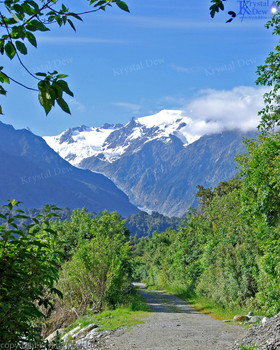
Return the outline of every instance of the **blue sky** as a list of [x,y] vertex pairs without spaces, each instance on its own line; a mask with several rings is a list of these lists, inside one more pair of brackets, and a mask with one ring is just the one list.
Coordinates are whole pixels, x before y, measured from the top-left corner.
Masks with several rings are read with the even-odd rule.
[[[12,84],[8,88],[8,96],[0,99],[5,114],[0,120],[17,128],[29,127],[36,135],[55,135],[70,127],[81,125],[100,126],[105,123],[125,123],[132,117],[139,117],[155,113],[163,109],[184,109],[189,112],[195,101],[201,101],[202,96],[221,96],[222,90],[225,105],[233,96],[239,96],[239,87],[254,87],[256,78],[255,72],[258,65],[263,64],[266,57],[276,43],[276,39],[264,26],[270,15],[268,10],[273,0],[248,3],[248,14],[243,8],[244,16],[239,15],[232,23],[224,24],[228,17],[227,13],[222,13],[211,19],[209,12],[210,1],[171,0],[127,0],[131,14],[124,12],[115,7],[106,12],[86,15],[83,22],[76,22],[77,33],[66,27],[61,29],[54,27],[51,32],[40,33],[38,41],[38,49],[29,47],[29,54],[22,59],[32,72],[48,70],[56,70],[69,75],[68,82],[75,96],[67,100],[70,106],[72,115],[68,116],[57,107],[46,117],[38,102],[37,95]],[[33,87],[35,83],[16,62],[3,57],[2,60],[8,74],[18,80]],[[74,0],[75,10],[80,11],[87,8],[87,0]],[[240,2],[228,0],[226,10],[235,10],[239,12]],[[238,123],[242,123],[242,118],[238,118]],[[249,91],[242,88],[245,94]]]

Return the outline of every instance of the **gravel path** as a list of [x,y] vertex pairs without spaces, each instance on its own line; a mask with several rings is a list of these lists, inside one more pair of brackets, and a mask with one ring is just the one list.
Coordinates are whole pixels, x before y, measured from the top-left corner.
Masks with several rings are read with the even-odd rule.
[[184,301],[174,296],[168,295],[159,291],[148,291],[144,289],[144,285],[138,284],[140,288],[139,292],[147,301],[153,311],[143,324],[138,325],[125,332],[116,332],[109,338],[106,346],[107,349],[122,350],[192,350],[198,349],[201,350],[230,350],[235,340],[244,336],[247,330],[238,326],[230,325],[214,319],[207,315],[199,313],[193,309]]

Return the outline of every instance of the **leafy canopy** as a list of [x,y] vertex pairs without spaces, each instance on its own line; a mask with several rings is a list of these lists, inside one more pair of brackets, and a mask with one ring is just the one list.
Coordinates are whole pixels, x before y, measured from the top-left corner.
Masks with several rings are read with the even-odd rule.
[[[73,92],[69,88],[65,79],[67,75],[58,73],[57,71],[49,72],[39,72],[33,75],[23,62],[22,57],[28,55],[28,44],[37,47],[36,33],[41,32],[45,32],[50,31],[52,24],[57,24],[60,28],[64,25],[70,25],[75,32],[76,30],[73,20],[82,21],[82,15],[103,10],[115,4],[123,11],[129,12],[128,6],[122,0],[87,0],[92,9],[82,13],[76,13],[72,11],[58,0],[6,0],[0,2],[0,23],[2,36],[0,36],[0,51],[2,55],[8,56],[11,60],[16,59],[19,63],[37,82],[37,88],[29,87],[5,73],[3,65],[0,68],[0,95],[6,95],[7,91],[5,86],[12,81],[30,90],[38,92],[39,102],[43,107],[47,116],[53,106],[57,103],[63,111],[70,114],[70,109],[64,98],[65,94],[73,96]],[[1,104],[0,106],[0,114],[3,114]]]

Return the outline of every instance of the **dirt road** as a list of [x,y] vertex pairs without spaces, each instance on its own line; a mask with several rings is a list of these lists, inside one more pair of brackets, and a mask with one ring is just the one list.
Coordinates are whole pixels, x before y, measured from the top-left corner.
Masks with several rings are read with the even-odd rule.
[[193,350],[197,349],[202,350],[226,350],[230,349],[234,342],[245,334],[247,329],[224,323],[214,319],[207,315],[199,313],[193,309],[185,302],[178,298],[159,291],[148,291],[144,289],[144,285],[138,284],[141,289],[139,291],[147,301],[153,311],[143,324],[139,324],[128,331],[113,334],[106,346],[107,349],[122,350]]

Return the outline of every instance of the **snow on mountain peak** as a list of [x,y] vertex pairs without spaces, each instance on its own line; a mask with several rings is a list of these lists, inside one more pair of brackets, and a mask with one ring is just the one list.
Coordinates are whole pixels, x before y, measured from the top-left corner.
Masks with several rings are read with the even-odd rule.
[[184,146],[196,141],[202,135],[193,135],[191,132],[192,119],[184,115],[184,112],[179,110],[163,110],[156,114],[136,119],[132,119],[124,126],[120,124],[115,125],[105,124],[100,128],[83,126],[69,129],[57,136],[48,136],[44,137],[45,141],[57,152],[65,159],[75,166],[79,166],[79,163],[84,159],[93,156],[97,156],[98,158],[108,162],[112,162],[117,159],[128,150],[133,151],[134,147],[137,147],[153,140],[159,139],[163,142],[167,143],[171,141],[170,135],[174,135],[181,140]]
[[78,128],[69,129],[62,133],[56,136],[48,136],[44,137],[45,140],[49,145],[52,148],[62,157],[67,160],[72,164],[76,166],[85,158],[95,155],[102,152],[102,147],[107,137],[116,129],[112,127],[104,129],[92,127],[83,127],[82,128],[78,127]]
[[155,127],[159,128],[158,137],[164,137],[169,138],[170,135],[174,135],[178,137],[183,143],[186,146],[198,140],[202,135],[192,132],[192,126],[193,122],[191,118],[186,116],[184,111],[180,110],[163,110],[156,114],[146,117],[138,118],[137,120],[140,124],[144,125],[149,128]]
[[171,125],[177,122],[182,119],[187,119],[189,123],[191,119],[186,117],[182,117],[183,111],[177,110],[161,110],[159,113],[149,116],[138,118],[137,120],[140,124],[144,125],[149,128],[155,127],[155,126],[159,127],[163,127]]

